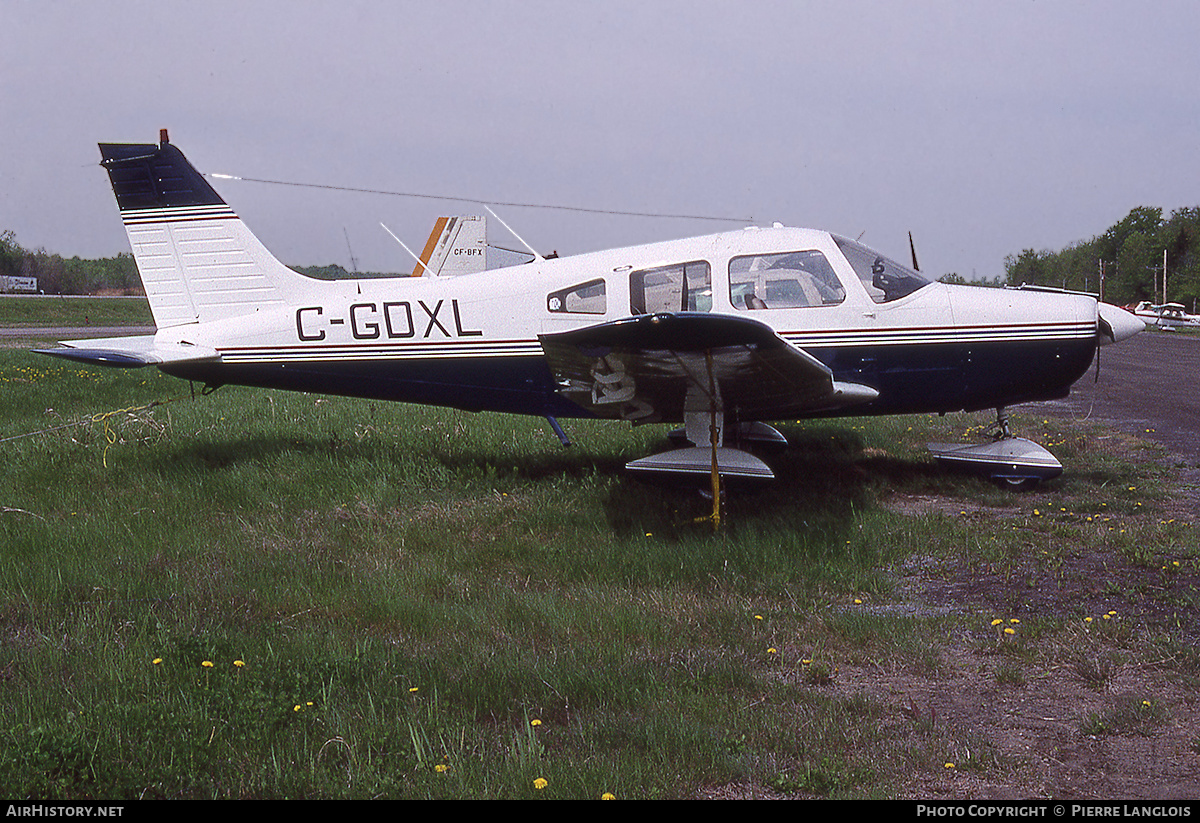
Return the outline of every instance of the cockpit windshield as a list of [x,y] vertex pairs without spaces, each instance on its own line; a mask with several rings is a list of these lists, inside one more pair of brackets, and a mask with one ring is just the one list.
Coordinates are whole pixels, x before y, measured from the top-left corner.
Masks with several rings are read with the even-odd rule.
[[909,267],[900,264],[854,241],[834,236],[835,241],[864,285],[872,300],[877,303],[890,302],[909,295],[933,281]]

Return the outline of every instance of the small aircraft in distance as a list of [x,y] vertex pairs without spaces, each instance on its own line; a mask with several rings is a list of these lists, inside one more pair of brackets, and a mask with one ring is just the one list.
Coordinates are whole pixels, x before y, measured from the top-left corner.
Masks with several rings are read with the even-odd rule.
[[1144,322],[1162,329],[1173,330],[1177,328],[1200,328],[1200,315],[1188,314],[1184,306],[1179,303],[1154,304],[1149,301],[1143,301],[1125,308]]
[[1131,315],[1088,294],[946,285],[905,266],[843,236],[777,225],[558,258],[536,255],[531,262],[486,271],[482,263],[482,230],[467,218],[440,220],[412,277],[323,281],[300,275],[272,256],[162,131],[159,144],[100,144],[102,164],[108,173],[158,330],[152,336],[67,341],[45,353],[87,363],[124,367],[156,366],[168,374],[214,386],[233,384],[542,416],[568,445],[557,418],[601,418],[639,423],[682,423],[679,448],[629,462],[630,472],[710,479],[717,498],[720,479],[770,479],[771,468],[744,447],[787,443],[768,422],[801,418],[997,410],[999,438],[983,446],[933,446],[939,459],[973,468],[1016,486],[1057,475],[1062,467],[1044,448],[1009,434],[1006,409],[1011,405],[1063,397],[1088,368],[1100,345],[1122,341],[1145,327]]

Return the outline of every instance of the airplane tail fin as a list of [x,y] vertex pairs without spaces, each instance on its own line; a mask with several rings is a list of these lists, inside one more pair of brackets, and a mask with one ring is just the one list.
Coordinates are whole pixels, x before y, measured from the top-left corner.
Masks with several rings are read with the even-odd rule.
[[486,218],[479,216],[439,217],[438,218],[411,276],[440,276],[444,277],[481,272],[486,269]]
[[205,179],[170,142],[163,129],[160,144],[99,144],[103,166],[107,170],[157,328],[227,319],[284,304],[305,290],[306,278],[282,265],[257,239]]

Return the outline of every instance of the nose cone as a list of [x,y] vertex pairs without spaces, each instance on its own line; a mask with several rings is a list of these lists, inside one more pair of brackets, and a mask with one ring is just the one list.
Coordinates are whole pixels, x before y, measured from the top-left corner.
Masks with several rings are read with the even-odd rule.
[[1099,343],[1103,345],[1120,342],[1145,329],[1145,323],[1129,312],[1119,307],[1105,303],[1098,303],[1098,331]]

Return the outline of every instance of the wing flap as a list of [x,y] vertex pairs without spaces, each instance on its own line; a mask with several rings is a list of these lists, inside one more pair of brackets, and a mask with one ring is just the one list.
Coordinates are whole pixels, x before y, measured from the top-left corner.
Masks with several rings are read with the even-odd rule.
[[768,326],[754,319],[702,313],[673,313],[640,316],[538,337],[562,394],[598,417],[647,422],[683,420],[684,411],[694,411],[698,396],[706,409],[711,401],[714,387],[721,407],[746,419],[779,419],[841,408],[873,400],[878,393],[869,387],[834,381],[830,369],[810,354],[785,341]]

